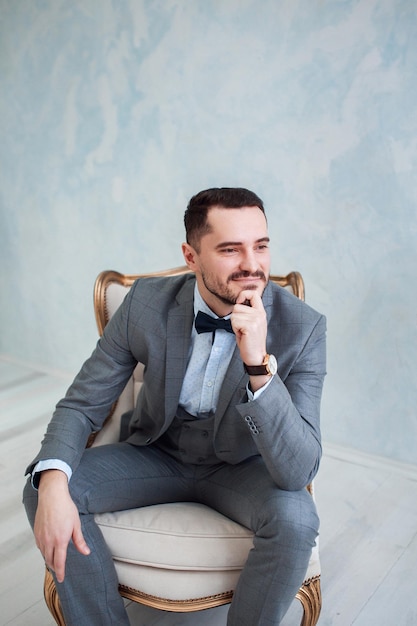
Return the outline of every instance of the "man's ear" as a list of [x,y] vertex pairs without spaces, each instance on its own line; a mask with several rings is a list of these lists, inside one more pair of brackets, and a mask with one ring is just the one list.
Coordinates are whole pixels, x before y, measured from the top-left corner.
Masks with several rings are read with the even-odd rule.
[[182,243],[182,250],[185,262],[187,266],[190,270],[195,271],[197,263],[197,258],[198,256],[195,250],[191,245],[187,243]]

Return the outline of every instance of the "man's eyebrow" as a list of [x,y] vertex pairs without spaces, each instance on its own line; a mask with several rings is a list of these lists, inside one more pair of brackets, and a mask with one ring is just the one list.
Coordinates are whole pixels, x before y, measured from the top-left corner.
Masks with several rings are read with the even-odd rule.
[[[227,242],[222,242],[216,245],[214,249],[221,249],[227,247],[235,246],[239,246],[243,245],[243,242],[237,241],[225,241]],[[270,242],[270,238],[266,236],[256,240],[254,243],[261,243],[263,242],[268,243]]]

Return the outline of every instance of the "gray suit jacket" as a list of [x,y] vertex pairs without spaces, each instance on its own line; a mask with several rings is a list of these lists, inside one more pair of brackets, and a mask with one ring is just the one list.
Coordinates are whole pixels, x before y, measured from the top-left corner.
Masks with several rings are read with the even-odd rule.
[[[176,277],[139,279],[132,287],[123,303],[108,324],[91,357],[87,360],[64,398],[58,404],[45,436],[40,452],[29,467],[29,472],[40,459],[59,458],[76,469],[90,433],[100,429],[113,403],[120,394],[138,361],[145,364],[144,381],[132,419],[133,433],[128,441],[138,445],[149,445],[164,433],[175,417],[187,362],[194,314],[193,309],[194,275],[187,274]],[[261,455],[273,480],[281,489],[296,490],[305,487],[317,472],[321,454],[319,418],[320,401],[325,370],[325,318],[282,288],[270,282],[265,289],[263,299],[268,321],[267,351],[275,355],[278,362],[278,374],[257,400],[248,403],[246,393],[247,375],[236,347],[222,386],[215,418],[214,446],[218,459],[235,464],[254,455]]]

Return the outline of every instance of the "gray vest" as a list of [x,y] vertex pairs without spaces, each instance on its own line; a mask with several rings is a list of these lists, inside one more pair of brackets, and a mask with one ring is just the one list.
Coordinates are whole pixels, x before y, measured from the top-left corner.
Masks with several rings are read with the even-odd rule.
[[220,462],[214,451],[213,439],[214,437],[214,416],[208,417],[203,419],[199,419],[192,416],[179,407],[176,416],[168,429],[154,444],[178,460],[184,463],[203,465],[208,464],[216,464]]

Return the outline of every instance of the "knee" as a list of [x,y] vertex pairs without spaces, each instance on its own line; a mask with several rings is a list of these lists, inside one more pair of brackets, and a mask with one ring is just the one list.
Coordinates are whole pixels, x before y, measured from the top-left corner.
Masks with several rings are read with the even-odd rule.
[[37,490],[33,487],[31,477],[29,477],[25,485],[23,492],[23,502],[29,522],[33,529],[38,502],[38,494]]
[[261,511],[262,527],[257,534],[275,539],[281,545],[304,547],[310,550],[313,546],[318,533],[319,525],[319,520],[314,502],[309,493],[305,490],[298,492],[289,492],[278,490],[264,503]]

